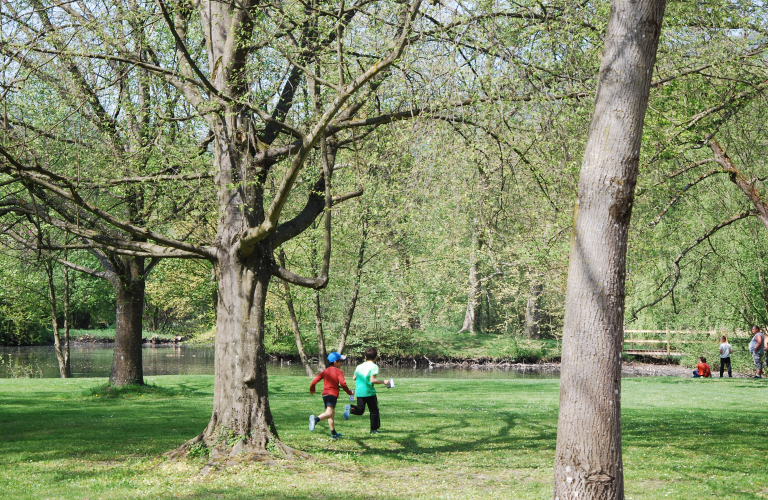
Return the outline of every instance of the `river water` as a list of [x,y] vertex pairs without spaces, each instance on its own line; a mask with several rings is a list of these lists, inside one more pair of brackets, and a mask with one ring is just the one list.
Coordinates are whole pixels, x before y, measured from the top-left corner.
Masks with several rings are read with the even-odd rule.
[[[144,375],[190,375],[214,373],[214,347],[190,347],[182,345],[162,345],[157,347],[146,347],[142,349]],[[59,373],[54,346],[16,347],[0,347],[0,378],[59,378]],[[560,374],[533,372],[522,373],[507,368],[479,369],[445,368],[430,368],[405,366],[391,366],[383,365],[381,369],[381,376],[399,378],[428,377],[488,379],[523,378],[557,378]],[[84,377],[105,378],[109,376],[111,369],[113,349],[109,344],[103,345],[96,344],[74,346],[70,348],[73,377]],[[269,362],[268,373],[274,375],[306,376],[303,366],[299,363],[281,362]],[[352,364],[343,369],[350,374],[355,369]]]

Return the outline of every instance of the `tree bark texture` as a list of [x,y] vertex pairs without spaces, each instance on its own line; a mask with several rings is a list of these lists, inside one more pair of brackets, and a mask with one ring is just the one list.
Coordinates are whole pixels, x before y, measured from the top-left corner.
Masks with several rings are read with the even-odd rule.
[[243,454],[242,458],[264,459],[268,457],[266,446],[269,441],[278,438],[268,403],[268,384],[264,343],[264,309],[267,290],[271,277],[271,249],[261,244],[250,257],[244,260],[235,255],[220,254],[217,269],[219,289],[219,296],[215,345],[215,374],[213,412],[203,436],[204,443],[211,449],[211,458]]
[[530,286],[530,293],[526,308],[525,321],[524,336],[528,338],[535,339],[540,338],[541,304],[541,300],[544,287],[542,283],[532,282]]
[[638,170],[643,124],[666,0],[612,0],[603,57],[599,73],[594,113],[580,176],[571,244],[563,339],[561,382],[557,445],[554,469],[554,500],[624,499],[624,486],[621,443],[620,392],[625,292],[625,262],[628,231]]
[[145,292],[145,279],[133,279],[128,276],[119,276],[113,284],[116,292],[116,321],[115,350],[113,356],[113,363],[109,380],[112,385],[121,386],[132,384],[143,384],[142,343],[142,326]]

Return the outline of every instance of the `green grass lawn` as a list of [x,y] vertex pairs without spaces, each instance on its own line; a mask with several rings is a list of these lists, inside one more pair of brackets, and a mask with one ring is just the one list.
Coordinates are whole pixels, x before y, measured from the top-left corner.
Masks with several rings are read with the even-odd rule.
[[[308,395],[308,380],[303,377],[271,377],[270,403],[283,441],[309,452],[319,460],[285,463],[283,469],[256,464],[232,467],[206,476],[198,475],[203,459],[185,459],[171,464],[159,456],[202,431],[211,413],[212,376],[147,377],[157,388],[146,393],[112,398],[95,389],[104,379],[29,379],[0,381],[0,498],[145,499],[271,498],[281,500],[310,498],[395,499],[420,498],[468,498],[551,499],[552,463],[555,449],[558,381],[529,379],[494,380],[400,379],[397,389],[380,391],[383,435],[369,436],[367,415],[338,423],[343,439],[331,442],[324,422],[311,434],[306,427],[308,413],[321,411],[321,398]],[[741,499],[768,498],[768,479],[762,467],[768,422],[768,388],[765,381],[734,379],[697,380],[664,378],[624,379],[623,392],[624,457],[627,499],[708,498]]]

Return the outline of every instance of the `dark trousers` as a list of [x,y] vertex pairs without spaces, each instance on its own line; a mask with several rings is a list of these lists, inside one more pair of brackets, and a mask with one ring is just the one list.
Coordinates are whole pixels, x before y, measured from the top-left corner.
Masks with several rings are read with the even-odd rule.
[[370,431],[378,430],[380,427],[380,415],[377,400],[377,396],[362,397],[357,397],[357,405],[352,405],[349,412],[359,416],[364,414],[366,404],[370,414]]
[[724,377],[723,376],[725,367],[727,366],[727,370],[729,378],[730,377],[732,377],[731,361],[730,357],[726,357],[728,358],[721,358],[720,361],[720,378]]

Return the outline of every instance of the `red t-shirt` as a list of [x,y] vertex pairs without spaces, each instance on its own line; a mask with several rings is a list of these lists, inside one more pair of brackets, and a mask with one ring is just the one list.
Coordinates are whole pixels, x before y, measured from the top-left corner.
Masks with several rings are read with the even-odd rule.
[[698,371],[698,375],[702,377],[711,377],[711,373],[710,368],[707,363],[698,363],[696,366]]
[[323,388],[322,395],[339,396],[339,387],[341,386],[347,394],[351,395],[352,391],[348,388],[342,371],[334,366],[330,366],[318,374],[312,381],[310,387],[310,394],[314,394],[316,385],[322,378],[323,382]]

